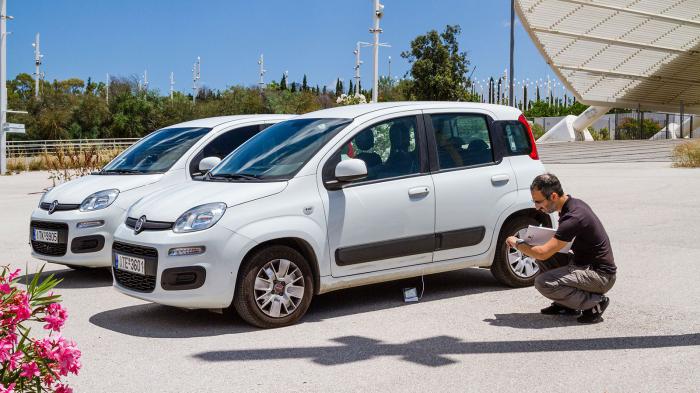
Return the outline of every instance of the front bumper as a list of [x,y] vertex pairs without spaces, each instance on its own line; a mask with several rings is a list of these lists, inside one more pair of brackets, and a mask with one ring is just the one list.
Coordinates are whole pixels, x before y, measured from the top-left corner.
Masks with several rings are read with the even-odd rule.
[[[254,242],[223,227],[214,227],[203,231],[179,234],[170,230],[152,231],[144,231],[135,235],[133,230],[122,224],[116,229],[112,251],[112,268],[115,290],[130,296],[160,304],[186,308],[224,308],[229,306],[233,298],[238,270],[245,251],[251,248]],[[127,272],[116,268],[116,253],[145,259],[145,275]],[[205,252],[197,255],[175,256],[168,256],[171,248],[205,246]]]
[[[29,233],[29,242],[32,249],[31,255],[35,258],[58,264],[92,267],[108,267],[111,263],[111,250],[114,231],[124,219],[125,211],[115,206],[111,206],[105,209],[91,212],[80,212],[79,210],[57,211],[52,214],[38,207],[32,212]],[[39,242],[33,239],[34,228],[58,232],[58,243]],[[90,221],[103,221],[103,225],[87,228],[78,228],[77,224]]]

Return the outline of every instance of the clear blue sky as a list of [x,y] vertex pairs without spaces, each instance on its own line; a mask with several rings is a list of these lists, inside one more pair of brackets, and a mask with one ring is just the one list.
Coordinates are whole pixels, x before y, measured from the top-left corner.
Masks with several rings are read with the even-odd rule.
[[[334,86],[336,76],[346,81],[353,76],[354,56],[352,52],[357,41],[370,41],[372,0],[269,0],[265,1],[213,0],[188,1],[182,0],[92,0],[8,0],[8,11],[15,19],[8,22],[8,78],[14,78],[19,72],[34,73],[32,42],[37,32],[41,33],[41,49],[45,56],[42,68],[48,80],[74,77],[104,81],[106,72],[116,76],[140,75],[147,69],[151,88],[168,93],[170,71],[175,72],[176,90],[190,92],[192,63],[201,55],[201,84],[219,90],[238,84],[252,85],[258,82],[258,56],[264,52],[267,81],[280,79],[283,72],[288,69],[291,81],[300,81],[306,72],[310,84]],[[423,0],[384,0],[385,14],[380,26],[385,30],[379,40],[392,44],[392,48],[380,48],[380,75],[388,74],[387,57],[392,57],[391,75],[404,75],[410,66],[400,55],[413,38],[432,29],[442,30],[446,24],[460,24],[463,30],[459,40],[461,50],[467,51],[478,78],[501,75],[508,66],[510,1],[442,0],[430,2]],[[516,78],[542,78],[553,75],[520,24],[516,21]],[[372,73],[371,47],[361,52],[364,63],[362,69],[363,85],[370,86]]]

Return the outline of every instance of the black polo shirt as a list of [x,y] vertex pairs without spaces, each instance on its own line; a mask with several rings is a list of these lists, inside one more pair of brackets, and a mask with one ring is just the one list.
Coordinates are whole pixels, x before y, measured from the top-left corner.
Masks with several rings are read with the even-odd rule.
[[554,237],[559,240],[569,242],[573,240],[571,249],[574,253],[574,263],[579,266],[589,265],[597,271],[610,274],[616,273],[616,267],[609,239],[607,234],[600,220],[586,203],[569,195],[560,212],[559,225]]

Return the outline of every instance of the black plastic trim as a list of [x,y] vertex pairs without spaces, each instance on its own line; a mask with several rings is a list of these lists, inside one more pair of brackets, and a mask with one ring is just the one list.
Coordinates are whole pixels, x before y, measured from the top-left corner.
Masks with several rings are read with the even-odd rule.
[[[188,290],[200,288],[204,283],[206,279],[206,269],[200,266],[191,266],[187,267],[182,267],[165,269],[161,275],[161,285],[164,290]],[[178,279],[187,275],[192,275],[194,276],[192,280],[188,280],[182,283],[178,283]]]
[[[61,204],[59,203],[54,211],[65,211],[76,210],[80,208],[81,204]],[[51,203],[47,202],[42,202],[39,207],[43,210],[47,211],[50,209]]]
[[33,229],[35,228],[45,230],[54,230],[58,232],[58,243],[52,243],[36,241],[37,240],[31,240],[32,249],[37,253],[49,256],[64,256],[67,251],[68,236],[69,232],[68,226],[66,223],[62,223],[43,221],[30,221],[30,234],[29,238],[33,239]]
[[468,228],[444,232],[436,234],[437,241],[435,251],[472,246],[479,244],[484,239],[486,231],[486,227],[480,226],[481,227]]
[[[75,254],[88,253],[97,252],[102,250],[104,246],[105,242],[105,238],[101,235],[91,235],[89,236],[77,237],[72,240],[71,245],[71,252]],[[97,242],[94,246],[85,248],[85,244],[88,242]]]
[[432,252],[435,248],[435,234],[421,235],[372,243],[341,248],[336,249],[335,256],[336,264],[340,266],[345,266],[379,260]]
[[422,235],[346,247],[336,249],[335,258],[337,266],[346,266],[380,260],[432,252],[442,250],[473,246],[482,242],[485,236],[486,228],[482,226],[449,231],[428,235]]
[[[154,230],[167,230],[172,229],[174,222],[150,221],[147,220],[143,225],[141,231]],[[125,222],[126,226],[131,229],[135,229],[135,224],[138,219],[130,217],[128,217]]]

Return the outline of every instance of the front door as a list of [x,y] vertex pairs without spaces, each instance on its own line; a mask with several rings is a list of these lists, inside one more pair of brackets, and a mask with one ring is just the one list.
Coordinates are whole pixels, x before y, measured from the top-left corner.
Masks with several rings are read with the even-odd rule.
[[340,144],[324,165],[324,179],[332,178],[335,165],[343,159],[356,158],[365,161],[368,171],[367,178],[346,185],[340,190],[322,189],[328,225],[328,239],[331,256],[331,274],[336,277],[384,270],[431,262],[435,243],[434,233],[435,205],[434,185],[428,172],[425,150],[423,124],[418,112],[408,112],[401,115],[376,120],[365,126],[361,126]]

